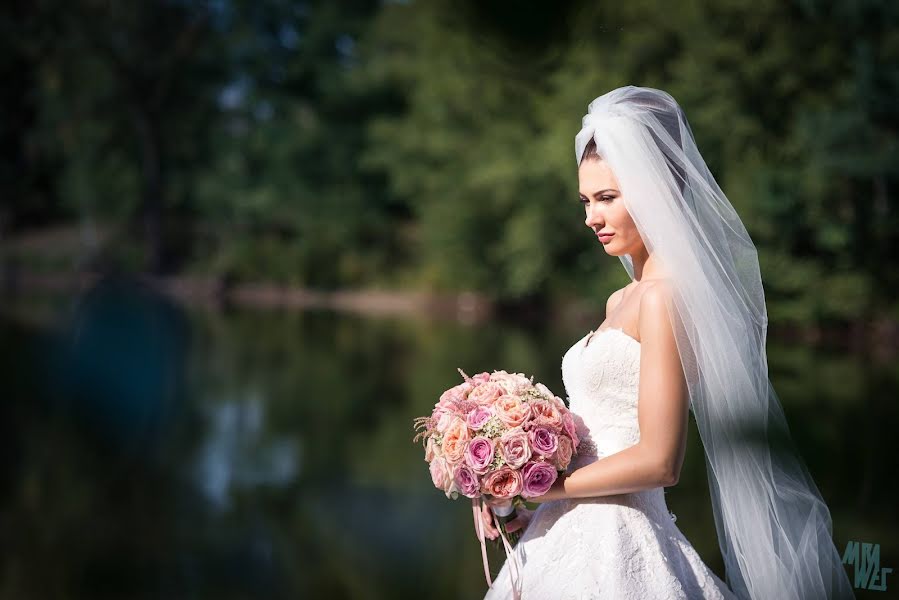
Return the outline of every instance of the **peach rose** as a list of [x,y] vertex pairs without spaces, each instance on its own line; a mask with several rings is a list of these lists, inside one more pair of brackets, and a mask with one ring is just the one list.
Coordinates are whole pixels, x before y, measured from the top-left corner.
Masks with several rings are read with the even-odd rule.
[[558,444],[557,449],[552,458],[552,462],[558,470],[565,470],[570,463],[573,453],[573,445],[571,439],[566,435],[560,435],[558,438]]
[[467,443],[470,439],[470,434],[467,425],[463,419],[455,417],[449,425],[444,435],[442,446],[443,448],[443,455],[448,461],[454,465],[462,460]]
[[504,391],[496,382],[489,381],[479,385],[472,390],[468,396],[468,400],[482,406],[489,405],[493,403],[498,398],[503,395]]
[[496,498],[511,498],[519,494],[522,489],[522,478],[520,472],[507,466],[503,466],[497,470],[490,473],[484,477],[481,489],[482,493],[489,494]]
[[524,402],[516,396],[507,394],[500,397],[494,402],[493,407],[496,414],[502,423],[509,427],[518,427],[524,424],[528,420],[531,415],[531,409],[530,404]]
[[532,412],[537,422],[551,428],[555,431],[560,431],[563,426],[563,419],[562,414],[554,404],[550,400],[544,399],[538,399],[530,402]]

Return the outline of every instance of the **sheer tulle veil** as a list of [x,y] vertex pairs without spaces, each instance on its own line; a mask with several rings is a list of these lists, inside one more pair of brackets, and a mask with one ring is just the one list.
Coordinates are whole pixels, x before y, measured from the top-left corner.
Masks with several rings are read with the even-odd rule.
[[[756,248],[735,210],[714,179],[699,152],[683,110],[669,93],[656,89],[628,86],[610,91],[591,102],[575,140],[576,160],[579,165],[589,140],[594,139],[600,157],[608,163],[618,180],[623,200],[646,245],[672,283],[673,295],[669,308],[690,396],[690,404],[704,447],[714,517],[728,585],[740,598],[758,600],[799,600],[855,597],[833,540],[831,514],[791,438],[783,410],[769,379],[766,353],[767,313]],[[631,256],[619,257],[633,280]]]

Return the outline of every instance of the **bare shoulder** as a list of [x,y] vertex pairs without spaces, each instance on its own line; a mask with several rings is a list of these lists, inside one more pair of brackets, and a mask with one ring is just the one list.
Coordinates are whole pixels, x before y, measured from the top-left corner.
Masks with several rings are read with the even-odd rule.
[[610,295],[607,301],[606,310],[607,317],[616,307],[621,301],[623,297],[625,288],[621,288]]
[[673,297],[673,286],[671,281],[666,279],[654,279],[640,284],[642,289],[640,299],[642,307],[645,304],[651,307],[661,303],[669,302]]
[[663,279],[659,279],[642,284],[644,288],[641,292],[639,303],[638,328],[642,339],[645,333],[656,335],[671,332],[671,327],[669,307],[673,299],[673,288],[671,282]]

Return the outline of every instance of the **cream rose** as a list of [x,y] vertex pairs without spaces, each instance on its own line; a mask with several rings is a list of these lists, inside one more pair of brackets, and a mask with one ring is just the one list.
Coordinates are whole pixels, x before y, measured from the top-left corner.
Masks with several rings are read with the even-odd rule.
[[503,389],[507,394],[516,394],[522,386],[530,386],[531,384],[530,380],[522,374],[510,374],[504,371],[500,371],[496,377],[495,380]]
[[446,462],[442,457],[437,457],[430,463],[429,468],[433,483],[435,487],[445,492],[448,492],[453,480],[452,474]]
[[452,422],[459,417],[454,411],[443,408],[436,408],[432,416],[435,422],[435,427],[438,432],[445,434]]

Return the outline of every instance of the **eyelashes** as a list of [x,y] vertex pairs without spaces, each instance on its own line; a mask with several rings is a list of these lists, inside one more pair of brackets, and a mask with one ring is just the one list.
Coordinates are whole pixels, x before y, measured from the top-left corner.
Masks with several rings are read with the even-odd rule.
[[[600,201],[605,202],[611,202],[616,197],[614,196],[605,195],[600,197]],[[584,197],[580,197],[578,202],[585,205],[589,203],[588,199]]]

